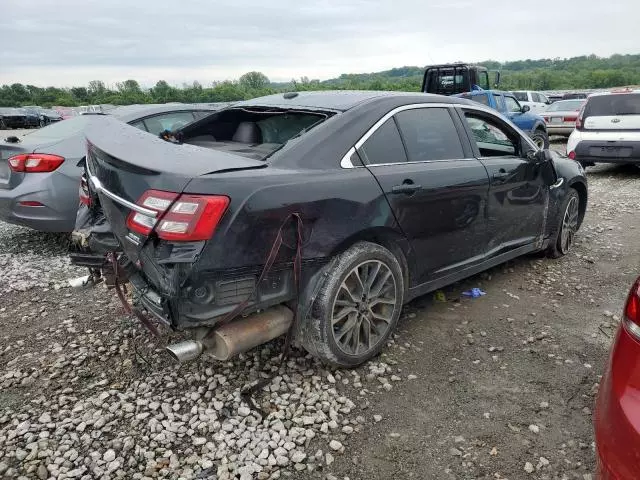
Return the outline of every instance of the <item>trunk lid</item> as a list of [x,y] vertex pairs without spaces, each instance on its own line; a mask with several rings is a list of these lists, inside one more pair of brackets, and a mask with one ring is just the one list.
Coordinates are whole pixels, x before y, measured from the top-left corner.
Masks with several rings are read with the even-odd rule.
[[[144,246],[145,237],[138,233],[131,232],[127,226],[127,218],[138,201],[147,190],[154,190],[182,193],[192,179],[205,175],[245,169],[258,169],[266,167],[266,162],[188,144],[173,144],[109,117],[102,117],[88,128],[86,132],[88,145],[87,168],[91,177],[90,186],[93,191],[98,193],[100,204],[115,236],[129,258],[134,262],[140,260],[140,251]],[[222,196],[227,192],[219,192]]]

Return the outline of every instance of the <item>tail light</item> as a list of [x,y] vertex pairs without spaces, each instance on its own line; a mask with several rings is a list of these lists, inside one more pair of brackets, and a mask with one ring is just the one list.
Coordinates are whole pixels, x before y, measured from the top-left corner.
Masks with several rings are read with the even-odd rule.
[[580,130],[583,128],[583,117],[585,109],[586,104],[581,107],[581,108],[575,122],[575,129]]
[[575,160],[576,156],[576,152],[574,151],[570,151],[568,154],[568,158],[572,159],[570,160]]
[[569,116],[567,117],[563,117],[563,122],[573,122],[577,121],[577,117],[573,116]]
[[628,331],[640,340],[640,278],[638,278],[631,289],[625,305],[624,314],[624,323]]
[[87,176],[83,173],[81,177],[79,192],[79,198],[81,203],[90,207],[91,203],[91,199],[86,177]]
[[61,156],[49,154],[33,154],[21,154],[13,156],[8,159],[9,166],[12,171],[22,173],[34,173],[51,172],[55,170],[66,160]]
[[129,214],[127,221],[127,225],[131,230],[148,236],[154,228],[159,238],[171,241],[194,241],[207,240],[211,238],[230,201],[229,197],[216,195],[197,195],[183,194],[154,190],[149,190],[142,195],[137,204],[141,206],[154,211],[158,214],[156,218],[134,211]]

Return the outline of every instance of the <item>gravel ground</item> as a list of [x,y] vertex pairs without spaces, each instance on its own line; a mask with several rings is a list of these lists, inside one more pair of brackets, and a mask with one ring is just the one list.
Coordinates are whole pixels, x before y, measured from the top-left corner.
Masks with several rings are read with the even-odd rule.
[[[558,261],[528,256],[445,289],[446,302],[427,296],[407,305],[395,338],[379,358],[355,370],[328,370],[298,351],[257,400],[269,415],[264,419],[241,400],[240,388],[276,371],[281,341],[258,348],[232,362],[218,363],[206,358],[184,366],[173,365],[161,348],[176,335],[153,339],[131,319],[105,289],[71,290],[64,280],[83,273],[67,264],[65,236],[44,234],[0,223],[0,322],[4,327],[0,340],[0,478],[215,478],[385,479],[389,478],[444,479],[590,479],[595,465],[590,411],[622,303],[633,277],[638,273],[640,170],[602,166],[589,170],[590,200],[588,213],[573,253]],[[461,290],[476,286],[486,290],[485,298],[459,300]]]

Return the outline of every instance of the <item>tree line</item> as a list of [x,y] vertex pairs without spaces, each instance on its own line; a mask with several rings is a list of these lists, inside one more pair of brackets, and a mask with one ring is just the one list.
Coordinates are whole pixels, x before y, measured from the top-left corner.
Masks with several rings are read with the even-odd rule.
[[[108,86],[101,80],[90,81],[88,85],[69,88],[49,87],[45,88],[17,83],[0,87],[0,106],[15,107],[27,105],[54,106],[73,106],[97,104],[125,105],[139,103],[162,103],[171,102],[204,103],[235,101],[285,91],[343,89],[417,91],[421,88],[424,67],[406,66],[385,71],[365,74],[345,74],[330,80],[311,80],[306,77],[282,83],[272,83],[262,72],[248,72],[235,81],[216,82],[206,87],[197,82],[176,87],[161,79],[151,88],[145,89],[135,80],[131,79]],[[500,88],[504,90],[528,89],[533,90],[557,90],[605,88],[640,84],[640,55],[614,55],[604,58],[593,55],[561,59],[522,60],[502,63],[494,61],[478,62],[490,70],[501,72]]]

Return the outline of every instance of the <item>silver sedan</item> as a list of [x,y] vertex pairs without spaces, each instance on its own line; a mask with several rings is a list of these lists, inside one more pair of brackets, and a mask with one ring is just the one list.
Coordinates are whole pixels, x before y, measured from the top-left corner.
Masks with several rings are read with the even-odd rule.
[[548,106],[546,110],[541,113],[547,125],[547,131],[549,135],[558,135],[568,137],[575,128],[575,123],[578,117],[580,111],[586,100],[582,99],[574,99],[572,100],[563,100],[555,102]]
[[[69,232],[73,230],[79,201],[78,194],[81,170],[78,164],[85,155],[86,143],[83,132],[90,122],[95,119],[95,115],[80,115],[48,126],[20,137],[10,135],[0,142],[0,220],[33,228],[37,230],[53,232]],[[120,120],[155,135],[165,130],[173,130],[208,115],[222,106],[216,105],[166,104],[162,105],[135,105],[116,108],[108,113]]]

